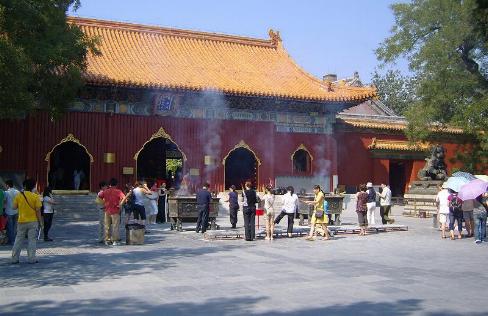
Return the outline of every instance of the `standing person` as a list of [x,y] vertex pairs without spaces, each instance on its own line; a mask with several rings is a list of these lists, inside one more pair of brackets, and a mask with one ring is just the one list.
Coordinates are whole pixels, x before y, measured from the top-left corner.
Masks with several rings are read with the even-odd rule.
[[229,210],[230,222],[234,230],[236,228],[237,220],[237,216],[239,208],[238,199],[238,194],[237,194],[235,185],[231,185],[229,189],[230,189],[230,191],[228,195],[229,206]]
[[49,231],[52,225],[53,218],[54,212],[53,205],[57,204],[53,198],[52,195],[52,188],[48,186],[49,187],[46,187],[43,193],[42,206],[43,204],[43,210],[42,214],[44,222],[44,227],[43,231],[44,235],[44,241],[49,242],[54,240],[49,237]]
[[269,184],[265,189],[265,194],[263,198],[264,200],[265,219],[266,229],[266,235],[265,240],[273,240],[274,238],[274,205],[275,197],[273,193],[272,192],[272,188]]
[[486,203],[486,193],[477,197],[474,201],[473,215],[474,221],[474,229],[475,243],[479,244],[486,240],[486,233],[487,215],[487,211],[484,202]]
[[389,218],[389,215],[391,210],[392,202],[391,204],[392,193],[388,185],[387,185],[383,183],[381,185],[382,191],[379,195],[380,199],[380,215],[382,220],[382,224],[384,225],[389,223],[393,223],[394,220]]
[[367,214],[368,209],[367,206],[367,201],[368,197],[367,188],[364,184],[360,184],[359,190],[356,195],[356,211],[358,218],[358,224],[360,227],[360,236],[365,236],[366,234],[366,229],[368,225]]
[[97,203],[98,213],[98,219],[99,223],[98,228],[98,235],[99,235],[98,239],[99,243],[103,243],[105,239],[105,231],[104,227],[105,215],[105,210],[104,201],[98,195],[109,187],[105,181],[101,181],[99,184],[99,191],[95,200],[96,205]]
[[255,239],[255,225],[256,205],[259,201],[256,192],[252,189],[252,185],[250,181],[246,181],[245,185],[245,189],[242,193],[243,199],[244,199],[243,204],[244,227],[245,229],[245,241],[251,241]]
[[14,207],[13,202],[16,196],[21,193],[14,187],[12,180],[7,180],[6,183],[7,187],[7,191],[5,193],[5,212],[7,216],[7,229],[8,243],[13,246],[17,230],[18,214],[18,209]]
[[23,242],[27,236],[28,242],[27,250],[28,254],[28,262],[32,264],[37,263],[36,254],[37,231],[42,227],[42,220],[40,211],[41,205],[41,200],[39,195],[31,192],[35,187],[35,181],[32,179],[26,179],[23,183],[24,191],[16,195],[13,202],[13,208],[18,209],[18,216],[17,232],[13,248],[12,249],[12,263],[14,264],[19,263],[19,258]]
[[209,210],[211,199],[211,195],[208,190],[209,184],[205,183],[202,188],[202,189],[197,192],[196,199],[198,211],[199,211],[196,229],[196,233],[200,232],[205,233],[208,225],[209,215]]
[[[125,215],[124,224],[126,225],[128,224],[130,219],[134,219],[133,213],[134,207],[133,203],[129,203],[127,198],[123,201],[124,217]],[[131,195],[132,200],[134,197],[133,193],[132,195],[133,188],[132,184],[128,183],[125,186],[125,190],[124,190],[126,197],[130,195]]]
[[449,223],[450,239],[454,241],[454,232],[455,222],[457,222],[458,234],[458,239],[462,239],[462,225],[463,217],[462,204],[462,200],[458,196],[457,192],[455,192],[449,189],[448,203],[449,207]]
[[441,191],[439,191],[436,198],[436,202],[438,210],[438,215],[439,221],[441,225],[441,236],[442,238],[446,238],[446,234],[445,234],[447,219],[449,215],[449,203],[448,199],[450,194],[448,190],[447,191],[446,183],[444,183],[441,188]]
[[84,176],[84,174],[82,170],[75,169],[73,173],[73,180],[74,190],[79,190],[82,179]]
[[324,206],[325,196],[321,189],[319,185],[315,185],[313,188],[314,195],[315,193],[314,201],[304,201],[306,204],[314,206],[314,211],[312,215],[309,236],[306,237],[307,240],[314,240],[315,228],[315,224],[321,224],[322,228],[324,232],[324,240],[328,240],[330,239],[327,226],[328,222],[328,217],[325,213]]
[[368,196],[367,203],[367,216],[368,224],[371,225],[375,225],[375,220],[376,200],[376,191],[375,191],[371,182],[369,182],[366,184]]
[[[147,200],[146,195],[152,194],[150,190],[149,190],[145,181],[136,181],[132,190],[127,194],[125,198],[122,202],[123,205],[129,197],[134,199],[133,207],[132,211],[135,222],[143,226],[145,226],[146,217],[145,202]],[[150,233],[147,229],[145,233]]]
[[463,219],[465,223],[465,227],[467,232],[467,237],[473,237],[474,233],[474,219],[473,214],[474,204],[474,200],[469,200],[464,202],[463,203],[462,207],[463,213]]
[[121,190],[117,188],[118,181],[114,178],[112,178],[109,183],[109,188],[99,193],[98,196],[104,201],[105,211],[105,219],[104,223],[105,229],[105,245],[111,245],[111,244],[115,246],[119,245],[120,239],[119,231],[120,217],[120,209],[122,202],[125,198],[124,194]]
[[286,214],[288,218],[287,234],[290,239],[292,236],[294,219],[295,213],[298,207],[298,196],[294,193],[294,189],[292,186],[288,186],[286,190],[288,191],[283,196],[283,204],[282,209],[280,213],[276,218],[274,222],[277,225]]
[[167,194],[166,183],[164,182],[163,181],[158,189],[158,213],[156,218],[156,222],[159,223],[165,223],[166,221],[166,196]]
[[148,224],[155,224],[158,211],[158,205],[157,205],[159,197],[158,190],[156,183],[152,183],[152,180],[149,184],[150,190],[150,194],[147,195],[148,202],[147,206],[148,214],[147,213],[148,221],[147,219]]

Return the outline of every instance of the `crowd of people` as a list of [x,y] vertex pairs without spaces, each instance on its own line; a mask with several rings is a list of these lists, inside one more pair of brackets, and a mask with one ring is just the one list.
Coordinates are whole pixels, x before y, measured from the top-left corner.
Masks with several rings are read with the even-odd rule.
[[449,231],[449,236],[451,240],[455,240],[456,234],[458,239],[463,238],[463,223],[464,222],[467,234],[464,237],[469,238],[474,237],[476,243],[481,243],[486,240],[486,228],[488,204],[488,192],[483,193],[474,199],[463,201],[458,197],[458,193],[451,189],[444,183],[439,189],[436,199],[438,213],[437,214],[438,220],[441,226],[441,238],[447,238],[446,232]]
[[[100,190],[97,196],[96,201],[99,206],[99,242],[116,246],[120,244],[120,223],[122,222],[126,225],[130,223],[134,223],[138,224],[145,229],[145,234],[150,234],[149,226],[158,223],[166,222],[165,209],[166,211],[166,199],[167,191],[165,182],[148,181],[138,181],[132,186],[127,184],[124,192],[117,187],[118,183],[116,179],[112,178],[109,183],[101,182],[99,186]],[[122,221],[122,215],[126,218]]]
[[[133,185],[126,185],[124,192],[118,188],[118,181],[113,178],[107,183],[101,181],[96,199],[99,213],[99,242],[115,246],[120,244],[120,224],[135,223],[144,227],[146,234],[150,232],[148,228],[153,224],[166,222],[166,183],[154,181],[138,181]],[[49,186],[39,196],[34,179],[26,179],[23,183],[23,190],[17,190],[10,179],[6,181],[6,191],[0,190],[0,203],[2,211],[1,222],[6,228],[6,242],[12,246],[12,263],[18,263],[22,245],[27,238],[28,263],[36,263],[36,242],[43,232],[44,241],[49,242],[54,240],[48,235],[53,222],[56,201]],[[286,187],[286,192],[281,199],[282,203],[278,210],[273,188],[268,185],[261,199],[250,182],[246,182],[241,193],[237,192],[235,186],[231,186],[228,195],[230,222],[233,228],[237,228],[237,216],[239,209],[239,199],[242,203],[245,235],[246,242],[256,239],[255,228],[256,206],[262,202],[264,211],[266,231],[265,240],[273,240],[275,225],[280,223],[283,218],[287,216],[287,236],[292,238],[294,221],[300,200],[292,186]],[[462,239],[463,221],[467,232],[466,237],[475,237],[475,242],[480,243],[486,239],[486,225],[488,202],[488,191],[473,200],[463,202],[454,191],[443,185],[439,190],[436,200],[438,207],[438,218],[441,225],[441,238],[447,238],[446,231],[453,240],[457,229],[457,239]],[[392,202],[392,194],[388,185],[382,183],[378,191],[369,182],[360,186],[356,196],[356,210],[361,236],[367,235],[367,226],[376,225],[375,214],[378,202],[380,206],[380,214],[382,225],[395,222],[390,217]],[[319,185],[315,185],[313,189],[314,199],[301,201],[313,207],[310,217],[310,231],[305,240],[315,240],[318,233],[322,234],[324,240],[330,239],[328,225],[331,221],[328,205],[324,193]],[[196,194],[198,213],[196,233],[205,233],[209,223],[209,213],[212,196],[209,190],[209,184],[205,183]]]

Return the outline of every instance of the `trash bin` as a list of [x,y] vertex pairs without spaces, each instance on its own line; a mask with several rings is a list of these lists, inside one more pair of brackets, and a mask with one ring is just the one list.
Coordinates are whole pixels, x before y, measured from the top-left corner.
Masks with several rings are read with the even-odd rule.
[[144,244],[144,240],[145,226],[140,224],[134,223],[132,224],[126,224],[126,244],[129,245],[142,245]]

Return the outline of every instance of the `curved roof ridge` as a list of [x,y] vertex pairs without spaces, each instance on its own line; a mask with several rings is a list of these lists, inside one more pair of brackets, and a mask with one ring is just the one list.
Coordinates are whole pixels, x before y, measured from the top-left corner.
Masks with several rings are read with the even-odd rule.
[[[284,47],[281,41],[277,45],[278,52],[283,53],[296,69],[311,80],[317,84],[325,91],[327,91],[327,87],[324,81],[316,77],[307,71],[297,63]],[[371,91],[368,97],[372,97],[376,95],[376,89],[369,87],[356,87],[345,85],[340,85],[336,83],[331,82],[333,89],[339,90],[360,91]]]
[[263,39],[234,35],[200,31],[179,29],[152,25],[146,25],[129,22],[123,22],[108,20],[104,20],[92,18],[78,17],[68,16],[68,22],[73,23],[79,26],[91,26],[109,28],[113,28],[118,30],[122,30],[157,34],[169,36],[208,40],[221,41],[246,45],[261,46],[272,48],[276,48],[276,43],[270,39]]

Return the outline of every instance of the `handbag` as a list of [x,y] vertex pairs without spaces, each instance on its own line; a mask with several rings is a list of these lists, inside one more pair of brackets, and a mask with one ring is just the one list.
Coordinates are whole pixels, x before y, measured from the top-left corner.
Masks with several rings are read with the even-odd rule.
[[320,218],[324,216],[324,211],[322,210],[316,210],[315,212],[315,216],[316,218]]

